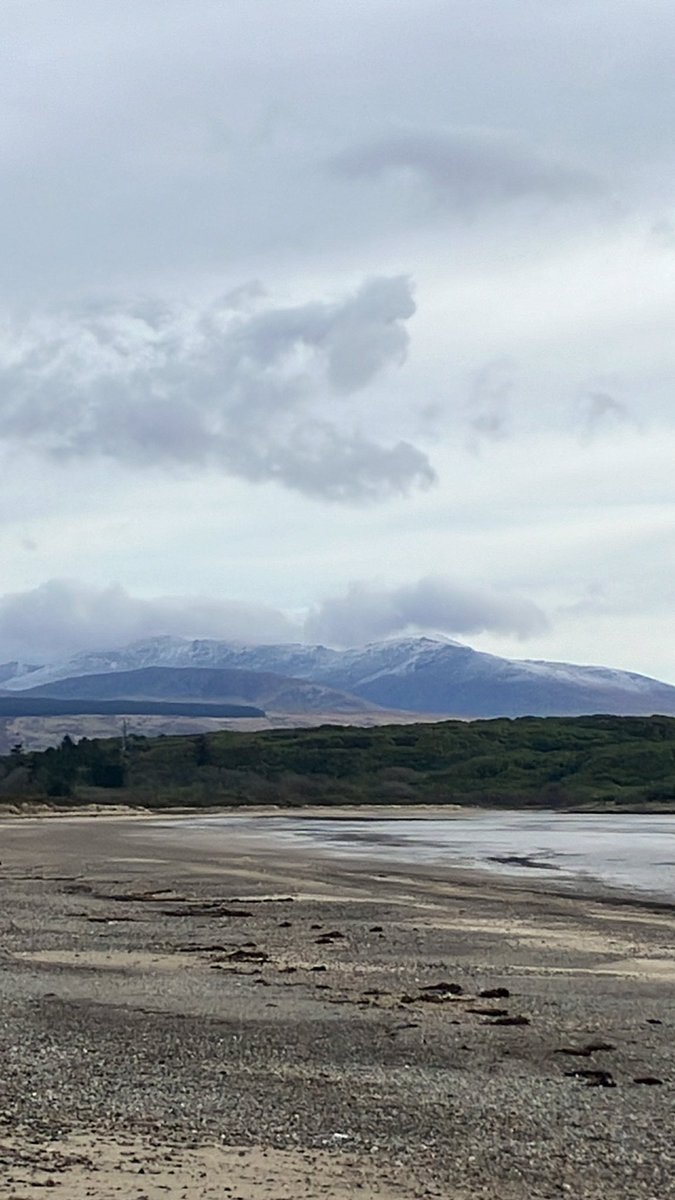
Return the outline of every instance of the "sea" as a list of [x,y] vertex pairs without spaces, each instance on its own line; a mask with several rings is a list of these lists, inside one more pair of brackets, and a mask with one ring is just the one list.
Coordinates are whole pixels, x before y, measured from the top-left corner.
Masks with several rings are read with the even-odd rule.
[[420,864],[478,869],[511,878],[551,880],[566,889],[602,886],[675,902],[675,815],[623,814],[566,814],[542,811],[531,813],[482,810],[440,819],[319,818],[256,816],[190,818],[187,824],[215,835],[235,830],[266,845],[350,859],[369,858],[393,865]]

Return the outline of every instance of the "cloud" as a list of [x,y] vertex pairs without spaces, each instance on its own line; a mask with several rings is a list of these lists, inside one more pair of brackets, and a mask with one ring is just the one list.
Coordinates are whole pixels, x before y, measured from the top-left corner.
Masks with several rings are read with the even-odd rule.
[[363,583],[353,584],[342,597],[329,598],[311,609],[305,620],[291,618],[273,606],[193,595],[139,598],[116,584],[99,588],[74,579],[52,579],[33,589],[0,595],[0,661],[46,662],[67,657],[76,652],[112,650],[138,640],[165,635],[192,638],[213,638],[252,644],[295,641],[322,642],[334,645],[358,645],[411,630],[463,635],[487,631],[521,638],[547,630],[547,619],[538,607],[523,598],[457,584],[445,579],[429,578],[393,589],[378,589]]
[[421,184],[438,204],[468,214],[479,208],[533,199],[554,202],[593,198],[605,191],[602,183],[592,174],[540,154],[507,132],[491,129],[462,128],[436,132],[401,132],[348,148],[333,158],[330,164],[334,173],[350,179],[393,180],[400,184],[402,178]]
[[585,399],[582,406],[584,427],[583,432],[588,437],[592,437],[608,426],[623,425],[627,423],[635,423],[627,406],[606,392],[591,392]]
[[234,641],[271,642],[289,640],[298,630],[280,611],[271,607],[198,597],[173,597],[146,599],[134,597],[118,585],[99,588],[69,579],[54,579],[32,590],[0,596],[0,657],[4,660],[42,662],[64,657],[76,652],[116,648],[137,640],[162,635],[221,638]]
[[349,423],[348,413],[339,409],[339,401],[367,388],[381,373],[404,362],[409,341],[405,323],[416,311],[408,278],[371,278],[346,299],[285,307],[271,306],[258,286],[244,287],[201,309],[148,302],[131,306],[92,306],[78,313],[35,318],[23,324],[7,322],[0,340],[0,437],[63,458],[106,456],[133,466],[179,464],[189,467],[211,467],[252,482],[274,482],[316,498],[337,501],[368,501],[430,485],[435,475],[426,455],[405,440],[383,445]]
[[361,583],[352,584],[345,595],[326,600],[312,611],[306,623],[305,631],[309,640],[323,641],[333,645],[351,646],[411,631],[426,631],[456,635],[466,635],[488,632],[496,634],[512,634],[520,638],[545,631],[549,625],[546,616],[536,605],[524,598],[454,583],[446,579],[429,577],[415,583],[389,589],[377,589]]

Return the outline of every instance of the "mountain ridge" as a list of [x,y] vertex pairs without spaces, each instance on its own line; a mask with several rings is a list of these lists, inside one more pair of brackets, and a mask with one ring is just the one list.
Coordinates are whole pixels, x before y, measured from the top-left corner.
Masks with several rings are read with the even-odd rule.
[[175,700],[238,704],[254,704],[267,712],[286,713],[325,711],[359,714],[378,711],[380,707],[365,700],[312,681],[278,675],[274,673],[227,668],[175,667],[156,666],[80,676],[71,676],[26,689],[0,692],[0,696],[20,696],[32,698],[107,699],[140,701]]
[[108,651],[79,653],[66,661],[19,673],[3,680],[3,690],[13,693],[49,687],[61,680],[159,667],[177,669],[238,670],[283,676],[287,679],[314,683],[386,709],[449,716],[478,717],[606,714],[627,715],[675,714],[675,687],[641,674],[604,667],[498,657],[445,638],[403,637],[343,650],[297,643],[252,645],[207,639],[187,639],[162,635]]

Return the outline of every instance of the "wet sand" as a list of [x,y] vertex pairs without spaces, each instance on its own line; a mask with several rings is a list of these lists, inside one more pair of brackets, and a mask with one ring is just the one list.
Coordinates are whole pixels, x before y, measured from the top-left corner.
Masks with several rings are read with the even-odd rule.
[[336,819],[329,813],[291,816],[278,814],[195,817],[190,823],[214,836],[226,837],[234,822],[237,831],[294,852],[299,850],[354,859],[365,856],[399,870],[410,863],[472,870],[521,880],[540,877],[548,888],[558,891],[599,888],[633,892],[655,900],[675,905],[675,814],[640,814],[636,813],[588,814],[547,811],[514,811],[460,808],[412,813],[409,809],[395,813],[385,807],[379,814],[342,811]]
[[233,831],[226,841],[172,822],[121,817],[6,820],[0,824],[0,1054],[0,1194],[18,1200],[54,1195],[75,1200],[168,1200],[354,1197],[518,1200],[568,1196],[622,1200],[675,1196],[675,1156],[672,1146],[675,1088],[675,911],[626,897],[554,895],[537,886],[426,866],[385,868],[381,860],[345,860],[283,850]]

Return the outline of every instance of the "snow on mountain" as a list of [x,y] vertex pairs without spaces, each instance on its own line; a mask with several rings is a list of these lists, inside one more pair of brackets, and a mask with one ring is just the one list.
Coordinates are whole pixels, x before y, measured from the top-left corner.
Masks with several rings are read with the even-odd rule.
[[29,664],[20,662],[16,660],[4,663],[0,663],[0,684],[5,685],[17,678],[23,677],[39,669],[35,664]]
[[149,667],[194,667],[222,669],[227,668],[267,671],[288,677],[313,678],[313,669],[322,664],[324,656],[327,664],[339,653],[322,647],[312,647],[300,644],[246,646],[209,639],[190,640],[166,635],[140,641],[121,648],[100,652],[82,652],[67,659],[9,679],[5,686],[12,690],[23,690],[66,678],[133,670]]
[[5,690],[19,691],[71,677],[135,670],[148,667],[193,667],[270,672],[290,678],[310,680],[352,694],[386,708],[444,715],[473,716],[566,715],[598,712],[641,715],[657,712],[675,714],[675,688],[635,673],[600,667],[500,658],[447,639],[423,637],[399,638],[342,651],[304,644],[242,645],[207,639],[192,640],[161,636],[107,652],[79,654],[62,663],[17,673],[3,681]]

